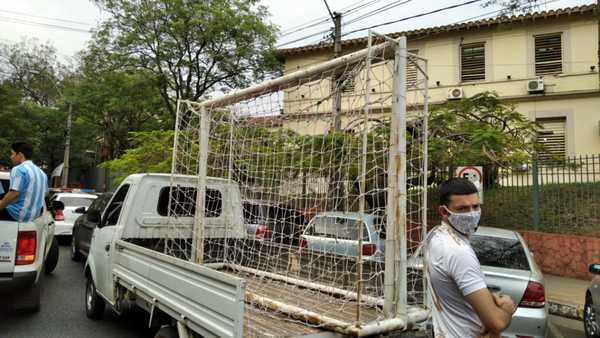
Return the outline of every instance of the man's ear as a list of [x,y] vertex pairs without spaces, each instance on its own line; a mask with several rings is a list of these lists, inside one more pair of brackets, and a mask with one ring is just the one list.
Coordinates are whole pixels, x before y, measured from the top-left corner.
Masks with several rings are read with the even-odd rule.
[[444,216],[448,216],[448,212],[443,204],[438,207],[438,211],[440,215],[444,217]]

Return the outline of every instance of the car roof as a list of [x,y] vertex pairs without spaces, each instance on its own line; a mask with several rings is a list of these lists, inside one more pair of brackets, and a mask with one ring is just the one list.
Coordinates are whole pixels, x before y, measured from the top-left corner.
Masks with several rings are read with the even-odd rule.
[[479,226],[475,234],[476,235],[493,237],[509,239],[519,239],[519,238],[516,232],[512,230],[509,230],[500,228],[483,226]]
[[0,171],[0,179],[10,179],[10,172],[6,171]]
[[59,192],[61,193],[57,193],[54,195],[58,198],[63,197],[69,197],[84,198],[88,198],[95,199],[99,196],[93,194],[81,193]]

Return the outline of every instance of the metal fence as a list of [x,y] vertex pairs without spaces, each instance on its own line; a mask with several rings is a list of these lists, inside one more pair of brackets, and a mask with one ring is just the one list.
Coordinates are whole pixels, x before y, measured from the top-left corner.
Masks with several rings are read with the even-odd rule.
[[[561,233],[600,237],[600,154],[572,157],[555,161],[543,160],[534,160],[527,164],[511,168],[484,167],[485,182],[483,211],[481,225],[514,229]],[[431,223],[439,223],[438,206],[439,195],[436,188],[431,188],[429,206],[429,219]]]

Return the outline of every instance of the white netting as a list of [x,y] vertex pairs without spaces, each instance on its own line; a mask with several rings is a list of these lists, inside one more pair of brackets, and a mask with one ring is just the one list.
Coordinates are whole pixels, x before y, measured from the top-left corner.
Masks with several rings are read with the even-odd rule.
[[[260,336],[270,329],[277,336],[299,335],[299,328],[325,327],[334,330],[394,317],[408,306],[423,306],[423,284],[420,272],[411,269],[406,275],[398,262],[386,291],[384,280],[386,243],[399,263],[417,247],[422,237],[424,218],[425,141],[425,63],[417,58],[409,57],[408,67],[394,73],[399,60],[395,57],[396,43],[379,44],[360,57],[351,57],[314,72],[273,81],[224,99],[200,103],[183,101],[179,102],[173,168],[173,174],[193,175],[198,189],[172,184],[168,202],[169,230],[162,234],[161,250],[169,254],[199,262],[247,280],[245,336]],[[405,101],[397,95],[402,92],[393,81],[402,71],[407,78],[408,115],[405,140],[400,140],[398,114],[392,118]],[[398,209],[387,207],[389,198],[398,206],[402,197],[389,189],[392,179],[406,189],[405,224],[398,217]],[[390,159],[390,142],[395,138],[406,146],[406,178],[400,172],[400,157]],[[390,235],[386,224],[391,221],[406,226],[405,237]],[[266,326],[270,317],[282,319],[276,328]],[[340,107],[340,128],[336,128],[336,107]],[[400,291],[402,275],[406,277],[405,291]],[[196,199],[197,192],[204,190],[205,199]],[[241,199],[221,200],[235,195],[239,191]],[[194,227],[190,228],[191,218],[195,218]]]

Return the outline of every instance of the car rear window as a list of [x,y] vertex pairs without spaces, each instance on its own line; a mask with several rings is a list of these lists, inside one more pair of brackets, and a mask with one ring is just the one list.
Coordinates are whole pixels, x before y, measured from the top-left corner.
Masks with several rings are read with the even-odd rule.
[[[358,240],[359,228],[359,220],[337,217],[316,217],[312,223],[312,225],[308,230],[308,235],[313,236],[350,240]],[[363,222],[362,228],[363,230],[363,241],[369,241],[368,232]]]
[[74,206],[81,207],[79,206],[89,207],[91,204],[95,199],[90,198],[76,197],[70,197],[62,196],[58,199],[66,205],[64,206]]
[[475,235],[471,237],[470,242],[482,266],[486,266],[524,270],[530,270],[530,268],[524,248],[519,239],[512,239],[487,236]]

